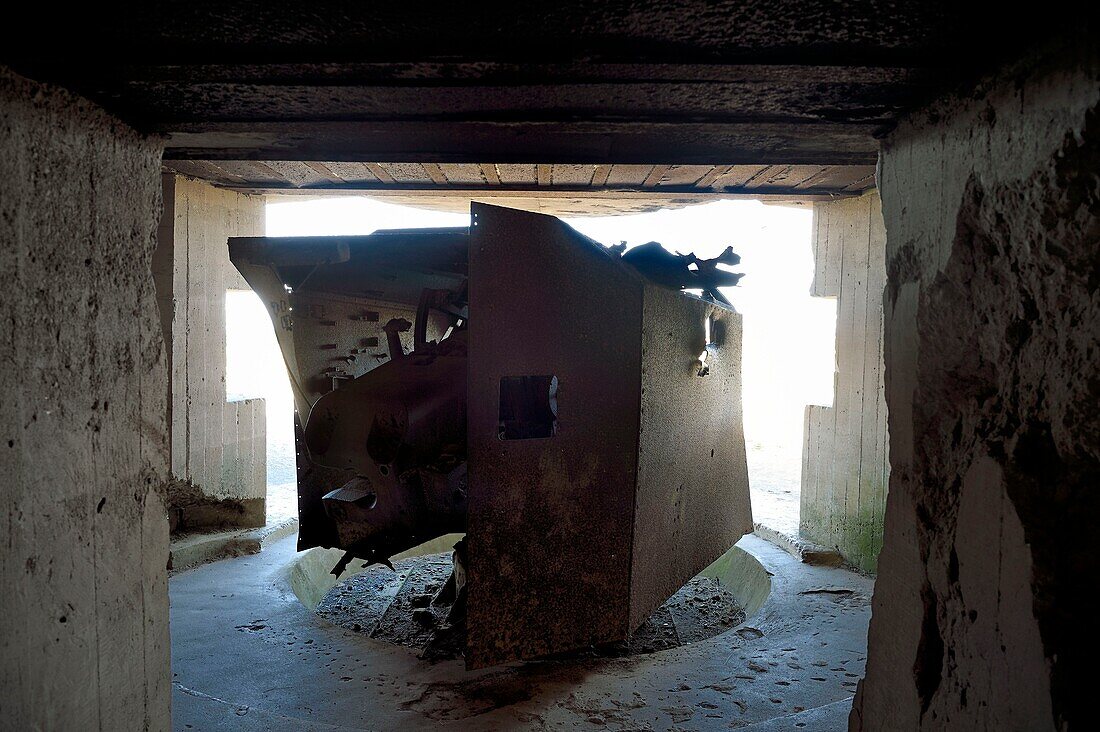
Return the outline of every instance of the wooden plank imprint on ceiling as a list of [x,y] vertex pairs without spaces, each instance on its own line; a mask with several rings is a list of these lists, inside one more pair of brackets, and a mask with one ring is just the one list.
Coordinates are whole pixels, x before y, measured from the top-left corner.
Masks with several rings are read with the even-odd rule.
[[772,165],[652,165],[625,164],[605,165],[582,164],[402,163],[358,162],[165,160],[165,169],[230,188],[285,190],[447,190],[464,191],[482,188],[537,191],[541,189],[571,191],[599,190],[709,193],[759,193],[777,192],[852,195],[874,186],[874,166]]

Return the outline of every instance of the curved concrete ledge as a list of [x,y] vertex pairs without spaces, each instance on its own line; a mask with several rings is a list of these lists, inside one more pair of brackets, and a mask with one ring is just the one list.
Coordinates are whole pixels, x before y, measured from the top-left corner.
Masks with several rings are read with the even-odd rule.
[[199,532],[179,535],[171,538],[168,568],[170,573],[185,571],[203,564],[227,558],[259,553],[266,546],[297,532],[298,518],[290,518],[256,528],[225,531]]
[[[299,553],[288,568],[287,579],[293,592],[307,609],[314,611],[327,593],[339,582],[363,572],[365,568],[361,561],[354,561],[348,565],[348,569],[338,578],[331,574],[331,570],[343,555],[345,551],[338,549],[324,549],[318,547]],[[449,551],[465,534],[455,533],[436,538],[394,556],[393,560]]]
[[758,559],[748,552],[735,545],[699,574],[702,576],[716,578],[730,590],[744,610],[747,622],[752,620],[764,605],[771,591],[771,576]]

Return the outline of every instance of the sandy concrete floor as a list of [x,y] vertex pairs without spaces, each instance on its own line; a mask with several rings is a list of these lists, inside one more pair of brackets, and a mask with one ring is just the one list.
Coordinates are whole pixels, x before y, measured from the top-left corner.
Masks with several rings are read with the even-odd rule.
[[408,649],[387,645],[326,622],[300,604],[287,579],[294,556],[294,537],[277,542],[258,555],[226,560],[181,573],[171,579],[174,728],[181,730],[535,729],[696,730],[844,729],[851,696],[864,667],[871,580],[843,570],[806,566],[758,537],[746,536],[738,545],[755,556],[772,575],[772,592],[764,606],[739,627],[708,640],[642,657],[515,664],[467,673],[459,661],[422,662]]

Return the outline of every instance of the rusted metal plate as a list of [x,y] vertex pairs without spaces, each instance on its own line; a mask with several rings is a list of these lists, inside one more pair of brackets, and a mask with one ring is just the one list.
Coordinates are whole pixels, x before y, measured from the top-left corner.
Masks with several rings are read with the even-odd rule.
[[[552,217],[475,204],[470,256],[469,469],[469,605],[466,665],[473,668],[551,654],[626,638],[660,604],[752,528],[741,412],[740,371],[741,317],[731,310],[643,279],[636,270]],[[526,405],[517,429],[504,419],[516,411],[508,401],[552,384],[552,399]],[[697,358],[711,343],[710,374],[700,378]],[[530,439],[504,439],[510,432],[540,436]],[[551,429],[538,420],[551,413],[557,418]]]
[[[741,381],[741,315],[721,306],[647,283],[643,303],[641,413],[632,553],[630,627],[634,630],[664,601],[753,528],[742,422]],[[707,344],[707,318],[715,350],[708,362],[709,374],[700,378],[694,359]]]
[[[628,634],[629,572],[641,384],[640,341],[643,285],[640,277],[612,255],[552,217],[474,203],[470,253],[470,323],[468,433],[469,462],[469,592],[467,666],[475,668],[617,640]],[[548,438],[500,439],[500,401],[502,377],[557,376],[557,430]]]

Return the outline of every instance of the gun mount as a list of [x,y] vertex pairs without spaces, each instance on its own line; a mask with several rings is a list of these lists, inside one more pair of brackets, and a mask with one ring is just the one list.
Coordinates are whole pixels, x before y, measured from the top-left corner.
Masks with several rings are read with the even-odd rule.
[[340,547],[346,554],[333,571],[339,575],[353,558],[388,565],[389,557],[441,535],[465,532],[448,592],[467,613],[466,663],[478,667],[625,639],[657,606],[752,528],[740,402],[740,317],[717,290],[741,278],[716,266],[740,261],[730,248],[714,261],[667,253],[653,242],[619,256],[552,217],[474,203],[468,229],[393,230],[360,237],[231,238],[230,258],[269,309],[295,394],[300,522],[298,548]]

